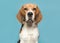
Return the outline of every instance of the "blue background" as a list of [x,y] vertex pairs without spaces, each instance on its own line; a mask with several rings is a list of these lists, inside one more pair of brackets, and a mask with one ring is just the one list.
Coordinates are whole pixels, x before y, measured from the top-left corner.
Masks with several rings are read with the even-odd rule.
[[19,32],[21,25],[16,18],[16,14],[17,14],[20,8],[23,4],[30,3],[34,3],[38,5],[42,13],[43,17],[42,21],[40,22],[38,26],[40,33],[39,43],[60,43],[60,1],[58,0],[0,0],[0,43],[17,43],[17,42],[19,38]]

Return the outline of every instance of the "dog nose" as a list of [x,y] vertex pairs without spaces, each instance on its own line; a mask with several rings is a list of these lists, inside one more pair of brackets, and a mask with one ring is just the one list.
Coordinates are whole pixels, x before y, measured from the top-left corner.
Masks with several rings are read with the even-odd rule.
[[32,12],[28,12],[28,16],[30,17],[34,14]]

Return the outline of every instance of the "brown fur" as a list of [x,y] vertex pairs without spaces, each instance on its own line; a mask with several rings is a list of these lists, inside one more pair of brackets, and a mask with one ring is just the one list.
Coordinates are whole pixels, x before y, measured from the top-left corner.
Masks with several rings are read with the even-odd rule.
[[25,14],[24,16],[25,13],[23,9],[23,6],[19,11],[17,15],[17,19],[19,20],[19,23],[20,21],[23,25],[24,23],[25,17],[24,19]]
[[36,24],[40,22],[42,18],[42,16],[41,12],[37,6],[35,14],[35,20]]
[[41,13],[38,7],[39,6],[37,6],[34,4],[27,4],[23,5],[21,9],[19,11],[17,15],[17,18],[19,21],[20,22],[23,24],[24,24],[26,12],[24,9],[25,8],[29,9],[27,10],[31,9],[36,8],[36,11],[34,12],[35,14],[35,21],[37,25],[40,21],[41,21],[42,17]]

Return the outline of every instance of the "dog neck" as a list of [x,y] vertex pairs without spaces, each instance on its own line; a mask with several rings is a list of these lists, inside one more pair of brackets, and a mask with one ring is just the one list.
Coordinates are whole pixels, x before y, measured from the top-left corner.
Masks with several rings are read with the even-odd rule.
[[32,29],[37,28],[37,26],[34,22],[32,25],[33,26],[28,26],[26,22],[23,26],[24,30],[25,28],[28,29]]

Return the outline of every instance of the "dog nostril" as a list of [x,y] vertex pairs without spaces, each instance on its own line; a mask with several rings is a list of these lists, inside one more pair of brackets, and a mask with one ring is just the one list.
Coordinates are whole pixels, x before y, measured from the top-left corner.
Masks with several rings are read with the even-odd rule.
[[32,16],[33,14],[34,13],[30,12],[29,11],[28,16]]

